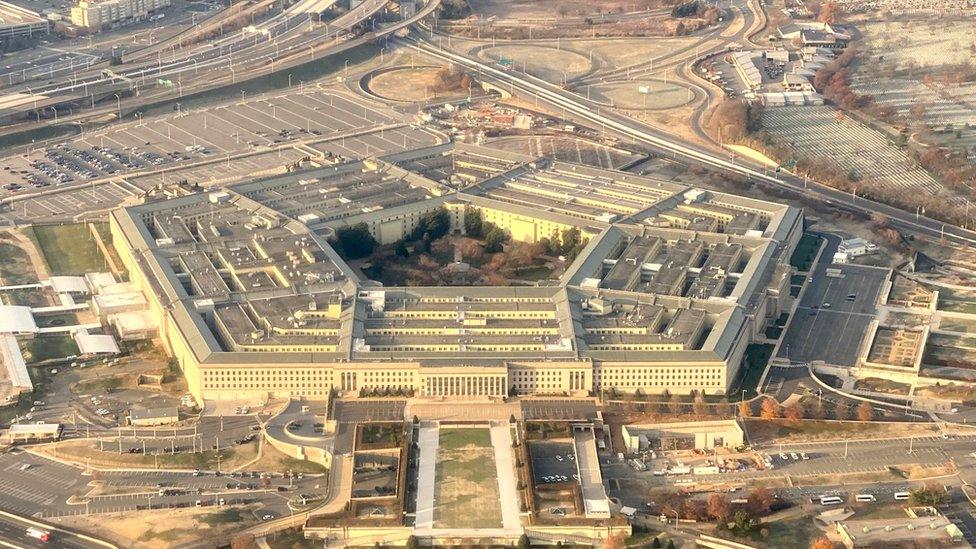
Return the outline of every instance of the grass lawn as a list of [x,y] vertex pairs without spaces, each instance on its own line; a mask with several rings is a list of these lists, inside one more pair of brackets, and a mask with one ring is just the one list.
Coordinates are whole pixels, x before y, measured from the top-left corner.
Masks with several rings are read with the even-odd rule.
[[289,529],[282,531],[273,533],[267,536],[266,540],[269,546],[273,549],[310,549],[322,547],[322,542],[314,540],[307,540],[304,535],[301,529]]
[[738,375],[738,379],[728,393],[730,398],[734,397],[741,398],[743,389],[745,391],[745,398],[754,398],[757,394],[757,386],[762,375],[771,356],[774,346],[770,344],[750,344],[747,347],[742,367]]
[[268,443],[264,443],[261,458],[243,468],[243,470],[250,471],[271,471],[283,473],[287,471],[291,471],[295,473],[312,474],[326,473],[329,469],[319,464],[311,461],[294,458],[285,454]]
[[526,437],[529,440],[552,439],[571,438],[572,436],[568,423],[554,422],[545,422],[531,421],[525,423]]
[[28,257],[25,251],[18,246],[5,242],[0,242],[0,276],[4,285],[18,285],[38,282],[38,278],[31,265]]
[[956,300],[944,299],[940,296],[937,309],[945,311],[972,314],[976,314],[976,302]]
[[69,326],[73,326],[79,324],[79,321],[77,315],[73,313],[58,313],[56,314],[44,314],[35,316],[35,322],[39,328]]
[[513,277],[524,280],[537,281],[544,280],[550,277],[552,270],[544,265],[523,268]]
[[[16,305],[32,307],[41,307],[50,306],[52,303],[44,293],[43,290],[35,289],[18,289],[7,291],[2,293],[2,299],[4,304],[11,305]],[[8,280],[4,277],[4,281]]]
[[52,275],[81,275],[89,272],[106,270],[106,261],[97,246],[86,224],[71,224],[69,225],[54,225],[34,226],[25,230],[25,234],[33,240],[42,254]]
[[228,523],[240,523],[244,521],[246,516],[247,511],[237,507],[230,507],[217,512],[202,516],[199,521],[211,526]]
[[34,363],[52,359],[62,359],[68,356],[79,354],[79,349],[73,338],[67,335],[42,335],[30,340],[21,341],[21,348],[24,353],[25,360],[29,363]]
[[811,518],[806,517],[796,519],[773,522],[763,526],[769,531],[765,539],[761,539],[759,529],[755,534],[753,540],[760,543],[762,547],[776,548],[795,547],[808,547],[813,540],[822,536],[823,532],[816,527]]
[[361,443],[373,448],[393,448],[399,446],[402,438],[401,428],[398,424],[394,425],[376,424],[369,424],[361,426]]
[[938,328],[941,330],[964,333],[976,333],[976,321],[964,319],[950,318],[943,317]]
[[790,264],[798,269],[798,271],[805,272],[810,269],[822,242],[822,238],[809,234],[804,234],[801,238],[790,260]]
[[489,430],[484,428],[441,428],[439,436],[439,445],[435,477],[435,499],[434,528],[500,528],[502,524],[497,475],[494,464],[494,453],[490,440]]
[[451,450],[460,449],[471,445],[484,448],[491,448],[490,431],[486,428],[446,428],[440,430],[439,441],[439,448]]

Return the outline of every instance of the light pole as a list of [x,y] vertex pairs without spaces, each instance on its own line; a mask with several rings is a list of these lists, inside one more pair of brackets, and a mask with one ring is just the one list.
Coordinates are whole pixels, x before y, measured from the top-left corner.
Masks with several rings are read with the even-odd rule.
[[122,116],[121,109],[121,99],[119,93],[114,93],[116,94],[113,94],[117,100],[118,119],[121,120]]

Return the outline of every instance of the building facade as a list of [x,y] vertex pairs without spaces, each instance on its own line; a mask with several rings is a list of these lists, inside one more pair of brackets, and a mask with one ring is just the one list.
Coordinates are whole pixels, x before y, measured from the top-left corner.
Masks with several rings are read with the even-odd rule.
[[170,6],[171,0],[81,0],[71,10],[71,24],[87,28],[91,31],[95,31],[122,26],[147,19],[149,16]]

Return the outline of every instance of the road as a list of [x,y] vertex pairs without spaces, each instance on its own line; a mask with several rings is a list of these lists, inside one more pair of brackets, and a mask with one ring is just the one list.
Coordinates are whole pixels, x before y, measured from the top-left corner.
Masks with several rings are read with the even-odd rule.
[[[248,28],[207,43],[180,50],[157,51],[156,57],[84,72],[78,72],[44,83],[31,82],[7,88],[6,95],[0,97],[0,115],[10,118],[32,113],[36,120],[4,127],[3,133],[23,132],[36,126],[74,122],[97,116],[113,114],[121,118],[124,103],[128,109],[244,81],[290,68],[361,46],[408,27],[432,13],[439,6],[439,0],[430,0],[409,19],[382,25],[373,24],[369,30],[358,36],[353,31],[387,6],[388,0],[365,0],[362,4],[330,21],[313,21],[312,13],[283,10]],[[66,106],[70,108],[67,116],[57,113]],[[54,120],[41,118],[52,115]]]
[[0,545],[7,547],[23,549],[38,547],[39,541],[26,535],[27,528],[36,527],[40,524],[48,531],[52,533],[52,540],[48,543],[54,547],[73,549],[75,548],[84,549],[114,547],[106,542],[101,542],[95,538],[88,536],[80,536],[76,533],[50,525],[31,519],[24,519],[8,513],[0,513]]
[[562,111],[566,118],[581,122],[601,131],[605,135],[644,145],[660,155],[691,162],[722,173],[745,177],[753,181],[789,190],[795,193],[821,199],[838,209],[844,209],[868,215],[876,213],[886,216],[892,226],[934,239],[944,238],[951,242],[968,245],[976,244],[976,232],[906,212],[900,209],[836,190],[788,173],[770,174],[766,168],[745,160],[729,157],[646,126],[635,120],[599,106],[571,92],[528,74],[489,65],[477,59],[443,49],[416,33],[403,42],[409,46],[442,60],[459,65],[478,75],[477,79],[536,99],[557,111]]

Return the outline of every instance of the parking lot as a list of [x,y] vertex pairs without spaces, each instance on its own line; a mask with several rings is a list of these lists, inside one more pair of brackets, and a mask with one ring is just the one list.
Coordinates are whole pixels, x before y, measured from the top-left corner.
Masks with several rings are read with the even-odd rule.
[[529,441],[529,451],[532,462],[532,469],[535,482],[539,484],[573,481],[577,473],[573,443],[562,442]]
[[20,451],[15,451],[0,455],[0,492],[3,496],[0,500],[0,508],[6,511],[25,516],[57,510],[67,510],[66,500],[71,494],[85,492],[89,477],[83,477],[80,469],[42,458]]
[[826,275],[826,266],[818,265],[817,270],[798,307],[783,338],[777,356],[795,362],[809,362],[815,360],[822,360],[829,364],[844,366],[854,366],[869,323],[875,318],[877,302],[882,286],[889,274],[889,269],[855,265],[831,265],[830,269],[839,269],[839,276]]
[[409,126],[398,113],[343,92],[325,90],[314,86],[296,85],[283,92],[252,97],[198,110],[184,110],[148,117],[138,114],[135,121],[80,135],[74,139],[44,148],[28,149],[0,159],[0,199],[18,199],[3,208],[0,218],[8,223],[63,219],[114,207],[128,196],[162,185],[171,185],[184,180],[192,184],[225,184],[262,174],[280,172],[303,157],[322,155],[353,159],[435,144],[443,138],[427,131]]
[[[890,473],[889,467],[908,467],[916,464],[928,467],[943,467],[963,448],[967,450],[976,436],[957,437],[947,440],[933,434],[911,439],[861,440],[768,445],[756,449],[769,458],[773,467],[762,470],[752,468],[741,471],[704,475],[685,474],[681,475],[655,476],[653,471],[674,463],[659,458],[645,471],[636,471],[628,462],[620,462],[606,454],[601,455],[602,472],[611,487],[630,495],[632,499],[642,498],[648,486],[671,486],[681,482],[723,483],[734,487],[745,482],[792,475],[797,481],[804,476],[825,476],[858,473]],[[801,453],[807,454],[807,459],[802,459]],[[797,454],[796,460],[791,454]]]
[[355,401],[336,401],[335,405],[334,414],[338,421],[345,423],[361,423],[389,421],[403,421],[405,412],[406,400],[401,399],[397,400]]
[[575,401],[562,399],[550,401],[544,400],[521,400],[522,417],[526,420],[593,420],[596,416],[596,408],[592,400],[581,400]]
[[0,160],[0,167],[13,180],[4,185],[1,197],[36,187],[67,185],[118,175],[137,170],[144,171],[243,152],[261,147],[274,148],[303,141],[398,122],[400,117],[392,111],[377,108],[353,96],[331,92],[311,86],[302,87],[272,95],[262,95],[201,109],[185,110],[177,103],[175,112],[145,118],[138,112],[134,121],[83,134],[66,142],[40,149],[29,150]]
[[51,220],[72,220],[76,215],[86,212],[95,212],[116,207],[124,199],[133,195],[133,191],[118,183],[107,183],[94,186],[81,186],[56,192],[43,194],[36,197],[0,205],[0,220],[7,223],[37,222]]

